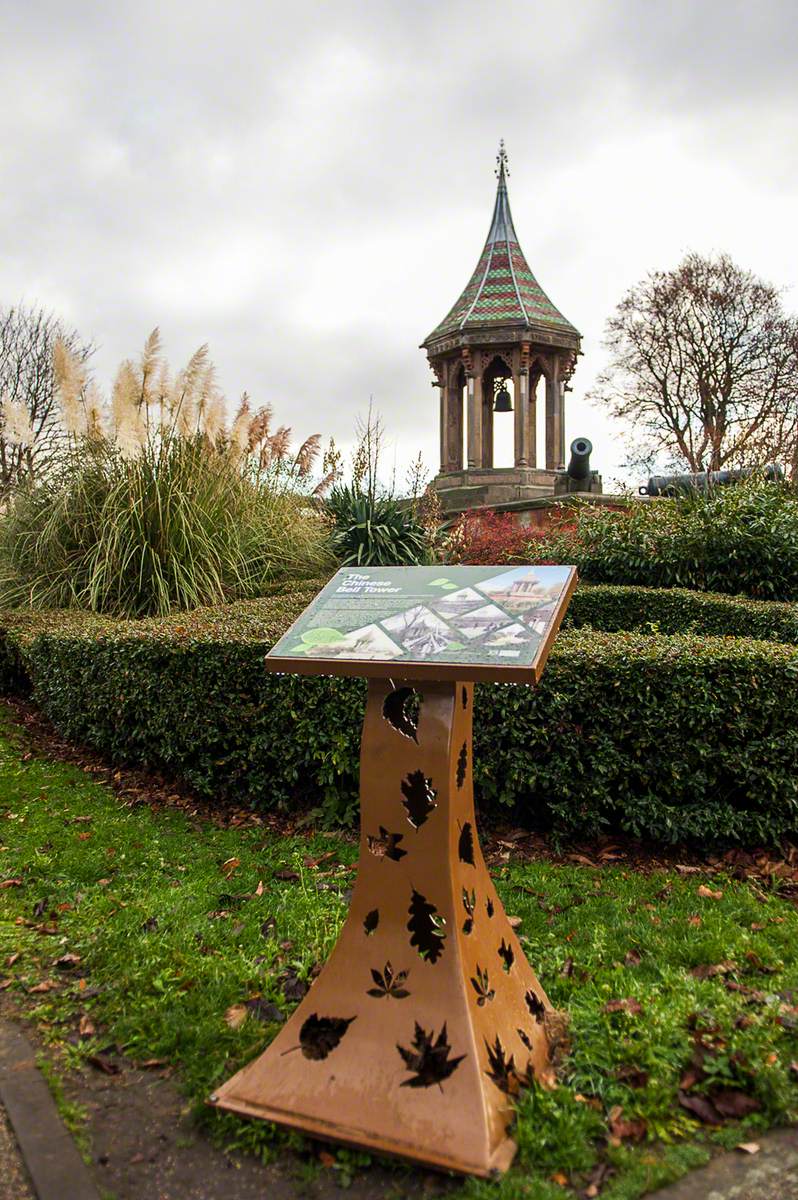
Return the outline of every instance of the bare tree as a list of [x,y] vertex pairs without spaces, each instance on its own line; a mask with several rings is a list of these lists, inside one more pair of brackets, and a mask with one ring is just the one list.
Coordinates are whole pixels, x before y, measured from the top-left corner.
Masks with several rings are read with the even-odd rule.
[[607,324],[605,344],[612,358],[588,396],[631,425],[629,464],[649,466],[656,462],[696,471],[780,461],[794,472],[798,469],[798,320],[784,312],[779,290],[736,265],[727,255],[707,258],[691,252],[675,270],[653,273],[626,294]]
[[68,329],[52,314],[39,307],[0,307],[0,397],[6,405],[21,406],[27,413],[32,437],[23,444],[4,436],[5,424],[0,425],[0,495],[4,496],[22,477],[34,478],[42,472],[56,451],[63,434],[56,419],[56,385],[53,362],[54,345],[60,339],[69,351],[83,362],[89,357],[94,348],[82,341],[76,331]]

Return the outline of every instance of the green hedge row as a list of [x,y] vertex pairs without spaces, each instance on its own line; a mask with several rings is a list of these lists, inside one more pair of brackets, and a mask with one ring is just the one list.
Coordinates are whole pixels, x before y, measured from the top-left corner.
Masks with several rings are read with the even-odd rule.
[[[475,731],[475,785],[483,814],[510,805],[519,819],[582,837],[610,827],[665,841],[768,843],[798,833],[798,649],[774,641],[571,630],[559,636],[540,687],[482,685],[477,689]],[[350,820],[356,815],[358,744],[366,686],[361,681],[271,675],[262,669],[263,655],[316,589],[158,621],[116,622],[81,615],[6,616],[2,682],[8,690],[29,678],[35,700],[67,738],[91,745],[115,759],[173,771],[208,797],[229,795],[262,808],[299,803],[322,808],[329,820]]]
[[692,633],[719,636],[749,637],[798,644],[798,604],[754,600],[746,597],[701,592],[678,588],[661,588],[582,583],[574,594],[564,623],[565,627],[589,627],[607,632],[630,631],[670,634]]

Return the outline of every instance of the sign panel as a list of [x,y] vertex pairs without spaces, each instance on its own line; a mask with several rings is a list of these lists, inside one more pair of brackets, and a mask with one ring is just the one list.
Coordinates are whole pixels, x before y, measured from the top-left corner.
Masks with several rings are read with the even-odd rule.
[[549,649],[576,583],[576,569],[569,566],[437,566],[426,567],[346,568],[339,571],[270,652],[265,663],[270,670],[302,673],[377,676],[408,679],[521,680],[534,683],[539,677]]

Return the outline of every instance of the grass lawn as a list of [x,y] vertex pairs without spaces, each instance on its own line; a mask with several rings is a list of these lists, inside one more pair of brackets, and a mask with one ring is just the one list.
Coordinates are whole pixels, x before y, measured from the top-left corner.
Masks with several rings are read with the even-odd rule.
[[[214,1086],[263,1049],[276,1030],[273,1005],[287,1015],[306,981],[328,954],[343,919],[356,851],[350,839],[325,834],[279,838],[262,828],[224,829],[178,810],[152,811],[145,805],[130,807],[75,766],[32,758],[6,710],[0,712],[0,984],[11,1003],[34,1015],[48,1040],[63,1044],[68,1064],[77,1065],[116,1042],[136,1062],[161,1059],[177,1067],[178,1078],[208,1134],[219,1142],[268,1156],[299,1140],[265,1123],[248,1123],[203,1106]],[[508,912],[521,918],[521,938],[554,1004],[570,1013],[572,1049],[560,1067],[560,1087],[527,1093],[518,1105],[516,1165],[501,1183],[467,1180],[454,1188],[462,1197],[549,1200],[575,1194],[618,1200],[636,1198],[704,1161],[713,1142],[728,1146],[754,1139],[758,1130],[795,1119],[798,1100],[798,915],[789,902],[727,877],[512,862],[493,871]],[[342,1177],[369,1157],[341,1150],[338,1157]],[[705,1125],[697,1117],[714,1115],[721,1124]],[[397,1181],[412,1177],[399,1165]]]

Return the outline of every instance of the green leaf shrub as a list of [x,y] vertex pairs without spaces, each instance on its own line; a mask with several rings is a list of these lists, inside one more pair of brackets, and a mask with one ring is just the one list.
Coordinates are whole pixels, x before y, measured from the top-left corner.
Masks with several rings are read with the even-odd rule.
[[[513,808],[517,820],[552,827],[564,835],[590,836],[607,827],[665,841],[768,843],[798,833],[798,650],[788,644],[744,638],[605,632],[584,628],[563,631],[555,644],[541,686],[481,685],[477,688],[475,731],[475,786],[483,815]],[[28,678],[34,698],[64,736],[92,746],[114,759],[172,771],[209,798],[228,796],[263,809],[296,804],[320,808],[328,821],[350,821],[356,816],[359,740],[365,694],[363,681],[276,675],[262,669],[267,650],[316,593],[315,582],[306,589],[157,620],[115,621],[90,614],[2,614],[5,648],[0,664],[7,690]]]
[[672,499],[657,499],[647,503],[632,501],[621,511],[589,504],[568,514],[576,525],[530,541],[527,560],[575,562],[583,578],[596,582],[669,588],[677,587],[787,601],[798,600],[798,495],[788,486],[750,479],[739,484]]
[[402,503],[392,495],[362,492],[353,484],[334,486],[326,502],[327,511],[334,521],[332,542],[334,551],[343,566],[419,565],[429,560],[428,535],[417,519],[411,506]]
[[604,584],[586,584],[582,582],[574,595],[565,618],[564,627],[589,627],[607,632],[630,631],[670,634],[690,633],[717,636],[749,637],[798,644],[798,604],[755,600],[745,597],[693,591],[688,589],[640,587]]

